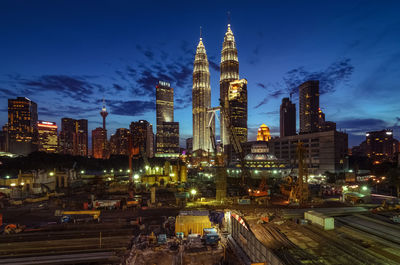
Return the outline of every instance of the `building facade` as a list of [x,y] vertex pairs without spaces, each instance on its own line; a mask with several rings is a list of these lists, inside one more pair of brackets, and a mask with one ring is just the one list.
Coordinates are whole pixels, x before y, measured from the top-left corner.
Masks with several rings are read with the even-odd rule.
[[298,142],[302,142],[306,150],[306,155],[305,160],[307,164],[309,174],[324,174],[326,171],[334,173],[344,172],[347,164],[348,144],[348,135],[345,133],[333,130],[329,131],[303,134],[277,138],[273,138],[269,142],[270,153],[274,155],[279,159],[285,160],[290,167],[297,168],[297,164],[298,164],[296,152]]
[[170,83],[162,81],[159,81],[158,85],[156,87],[156,119],[157,133],[158,133],[162,126],[163,121],[164,122],[170,122],[174,121],[174,90],[170,85]]
[[280,137],[282,137],[296,135],[296,108],[295,104],[293,104],[289,98],[282,98],[282,103],[280,107]]
[[156,156],[159,157],[178,157],[180,152],[179,141],[179,123],[177,122],[163,122],[162,125],[160,134],[158,134],[157,139],[157,145]]
[[368,157],[372,160],[374,164],[378,164],[384,161],[394,161],[396,157],[396,153],[398,153],[399,147],[399,143],[393,136],[393,130],[385,129],[386,130],[366,132],[366,152]]
[[136,148],[138,147],[140,152],[144,152],[147,157],[153,157],[154,155],[154,135],[152,125],[148,121],[144,120],[140,120],[136,122],[132,122],[130,125],[130,130],[132,142],[132,147]]
[[[193,151],[201,150],[206,151],[210,151],[212,147],[211,146],[210,137],[209,120],[211,116],[207,111],[211,106],[211,97],[210,78],[209,65],[205,48],[201,37],[196,50],[196,53],[194,63],[193,77],[192,98],[193,129]],[[213,131],[215,131],[214,122],[210,122],[210,126],[213,126]]]
[[132,138],[130,130],[124,128],[118,128],[115,134],[110,137],[110,151],[111,155],[129,155],[129,143],[131,136]]
[[29,99],[25,97],[18,97],[15,99],[8,99],[8,126],[7,130],[8,138],[8,152],[22,155],[26,155],[34,151],[37,151],[37,123],[38,119],[37,108],[37,104]]
[[95,158],[100,159],[104,159],[108,158],[107,155],[106,150],[107,150],[106,146],[107,140],[107,131],[100,127],[97,128],[93,130],[92,131],[92,156]]
[[37,125],[38,131],[38,151],[40,151],[50,153],[54,153],[58,152],[58,127],[55,122],[42,121],[38,121]]
[[61,118],[61,131],[59,135],[59,152],[63,154],[75,155],[80,156],[88,156],[88,120],[84,119],[77,120],[70,118]]
[[235,133],[239,139],[241,143],[247,142],[248,135],[247,122],[247,79],[240,79],[242,80],[231,81],[228,92],[228,110],[230,123]]
[[[228,95],[230,84],[233,81],[239,80],[239,69],[238,54],[235,39],[233,33],[231,29],[230,24],[228,24],[227,32],[225,34],[221,52],[220,75],[220,97],[221,111],[229,112]],[[221,121],[220,130],[221,130],[220,135],[222,146],[230,144],[226,123],[222,117]]]
[[299,86],[299,103],[300,107],[299,111],[300,117],[300,133],[311,133],[319,131],[319,80],[311,80],[305,82]]

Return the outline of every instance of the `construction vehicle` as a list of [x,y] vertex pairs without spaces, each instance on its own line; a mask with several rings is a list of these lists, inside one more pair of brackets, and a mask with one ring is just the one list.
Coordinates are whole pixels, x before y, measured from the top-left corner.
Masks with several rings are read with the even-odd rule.
[[4,234],[16,234],[24,231],[26,227],[24,225],[14,224],[9,224],[5,226],[4,230]]
[[220,237],[216,229],[214,228],[204,228],[203,231],[203,241],[205,245],[216,245],[220,241]]
[[270,199],[270,191],[266,181],[266,179],[264,176],[261,181],[258,189],[250,189],[248,190],[250,198],[257,202],[260,202],[265,200]]
[[100,216],[101,212],[99,210],[95,210],[71,211],[56,210],[55,215],[56,216],[61,216],[61,223],[68,223],[72,222],[77,223],[75,222],[90,221],[95,221],[100,222]]

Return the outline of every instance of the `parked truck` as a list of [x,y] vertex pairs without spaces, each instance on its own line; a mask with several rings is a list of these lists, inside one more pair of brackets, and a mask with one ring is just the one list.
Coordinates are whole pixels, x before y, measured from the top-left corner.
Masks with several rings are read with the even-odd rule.
[[220,237],[216,229],[214,228],[204,228],[203,231],[203,241],[205,244],[206,245],[215,245],[219,243]]

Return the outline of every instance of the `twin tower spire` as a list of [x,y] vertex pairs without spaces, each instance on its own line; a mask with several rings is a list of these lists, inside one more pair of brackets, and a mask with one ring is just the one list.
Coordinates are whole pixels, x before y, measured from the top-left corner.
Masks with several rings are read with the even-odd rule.
[[[197,48],[194,63],[193,78],[192,99],[193,109],[192,107],[193,117],[193,151],[201,150],[206,151],[213,151],[210,136],[210,127],[213,132],[215,132],[215,122],[211,120],[211,115],[208,111],[211,107],[211,95],[210,78],[209,63],[207,57],[206,50],[202,40],[201,29],[200,27],[200,39]],[[235,40],[229,23],[228,25],[222,47],[220,69],[220,90],[221,112],[227,107],[228,93],[229,87],[231,82],[239,79],[239,65]],[[221,119],[221,141],[225,144],[229,144],[229,138],[225,124],[223,119]]]

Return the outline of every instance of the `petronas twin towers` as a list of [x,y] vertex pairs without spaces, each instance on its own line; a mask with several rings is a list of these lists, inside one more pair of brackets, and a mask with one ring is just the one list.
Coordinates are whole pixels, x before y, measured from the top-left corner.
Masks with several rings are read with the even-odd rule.
[[[211,110],[211,95],[210,78],[209,63],[207,57],[206,50],[201,37],[200,38],[196,52],[194,63],[192,96],[193,110],[193,151],[201,150],[206,151],[212,151],[212,144],[210,138],[210,131],[215,132],[215,123],[211,117],[212,113],[207,110]],[[239,65],[236,45],[233,33],[229,23],[222,46],[220,70],[220,97],[221,111],[225,111],[230,115],[234,114],[229,111],[228,95],[230,92],[231,82],[239,80]],[[229,144],[229,137],[224,119],[221,119],[221,142],[225,145]],[[245,111],[245,120],[241,123],[244,128],[240,130],[235,129],[235,131],[241,131],[245,130],[245,139],[247,142],[247,88],[246,86]]]

